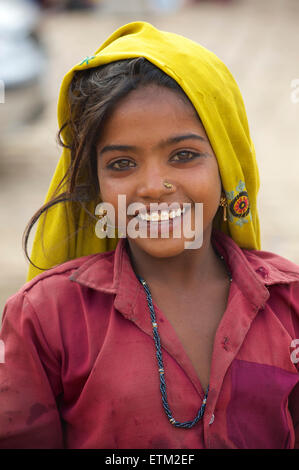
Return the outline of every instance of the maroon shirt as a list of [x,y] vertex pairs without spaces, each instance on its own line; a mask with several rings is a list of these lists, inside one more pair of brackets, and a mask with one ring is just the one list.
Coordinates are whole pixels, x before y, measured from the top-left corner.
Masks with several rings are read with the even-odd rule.
[[[132,269],[125,239],[119,241],[116,250],[69,261],[36,277],[8,300],[5,308],[1,333],[0,384],[0,448],[85,448],[122,449],[285,448],[299,447],[299,342],[291,342],[299,337],[299,267],[281,257],[267,252],[241,250],[232,239],[222,234],[216,234],[213,243],[224,256],[233,276],[227,307],[216,333],[212,361],[209,392],[204,417],[191,429],[176,428],[169,421],[162,406],[158,370],[149,311],[144,290]],[[198,377],[173,328],[161,310],[155,305],[158,326],[162,344],[169,405],[177,422],[193,420],[201,405],[204,393]]]

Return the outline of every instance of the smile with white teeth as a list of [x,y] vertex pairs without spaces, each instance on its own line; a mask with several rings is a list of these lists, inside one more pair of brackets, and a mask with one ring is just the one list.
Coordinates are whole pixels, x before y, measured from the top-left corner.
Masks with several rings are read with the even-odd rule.
[[154,211],[150,213],[152,214],[144,213],[138,213],[137,217],[138,217],[143,220],[147,221],[156,222],[163,221],[171,219],[174,219],[175,217],[179,217],[185,212],[185,208],[181,209],[181,208],[176,209],[178,210],[169,210],[171,211],[165,210],[160,211],[162,212]]

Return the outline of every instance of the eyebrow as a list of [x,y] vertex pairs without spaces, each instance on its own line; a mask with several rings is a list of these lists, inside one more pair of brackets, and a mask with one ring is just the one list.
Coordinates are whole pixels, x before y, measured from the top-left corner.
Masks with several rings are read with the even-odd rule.
[[206,139],[200,135],[198,134],[191,133],[189,134],[182,135],[171,137],[160,144],[163,145],[167,145],[173,143],[177,143],[186,140],[192,139],[196,139],[201,141],[206,142]]
[[[178,143],[185,140],[196,139],[206,143],[206,139],[200,135],[192,133],[189,134],[181,135],[171,137],[165,140],[164,140],[157,145],[157,148],[164,147],[171,144],[176,143]],[[111,144],[113,145],[108,145],[104,147],[100,150],[100,154],[103,154],[107,152],[118,151],[134,151],[138,150],[138,146],[127,145],[123,145]]]

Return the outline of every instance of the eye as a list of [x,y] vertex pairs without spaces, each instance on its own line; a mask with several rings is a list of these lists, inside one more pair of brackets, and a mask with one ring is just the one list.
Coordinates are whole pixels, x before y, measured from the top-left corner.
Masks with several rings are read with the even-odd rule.
[[177,152],[172,158],[172,161],[181,162],[190,161],[196,158],[201,156],[201,154],[186,150],[182,150],[184,151]]
[[107,168],[118,171],[125,170],[127,169],[135,166],[134,162],[131,161],[127,159],[120,159],[118,160],[113,162],[108,165],[107,164]]

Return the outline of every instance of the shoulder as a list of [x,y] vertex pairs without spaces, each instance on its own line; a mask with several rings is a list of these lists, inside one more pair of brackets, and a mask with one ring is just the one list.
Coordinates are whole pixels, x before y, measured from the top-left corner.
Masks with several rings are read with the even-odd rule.
[[95,264],[100,271],[110,270],[114,262],[115,250],[107,252],[94,254],[78,258],[71,260],[47,270],[44,272],[38,275],[33,279],[25,284],[20,290],[20,292],[31,292],[37,285],[44,284],[48,284],[54,282],[63,283],[66,281],[72,285],[72,277],[76,272],[81,273],[87,270],[92,269]]
[[[103,274],[99,278],[99,288],[111,274],[111,267],[113,267],[114,251],[82,257],[69,261],[43,272],[27,283],[15,294],[8,299],[4,307],[0,334],[6,338],[8,334],[22,342],[26,337],[26,341],[33,342],[39,350],[42,346],[50,354],[54,355],[57,359],[64,357],[66,351],[79,349],[77,340],[80,336],[82,345],[84,338],[88,338],[90,330],[97,332],[99,338],[104,330],[114,298],[100,291],[100,287],[97,291],[72,280],[72,276],[79,272],[84,273],[100,272]],[[88,344],[84,342],[87,351]]]
[[230,237],[217,231],[215,239],[219,247],[223,249],[223,254],[226,254],[229,266],[240,289],[247,298],[264,306],[267,304],[268,312],[272,312],[286,328],[290,332],[295,332],[299,335],[299,266],[295,263],[282,256],[269,251],[248,249],[242,248]]
[[217,248],[221,248],[226,255],[229,263],[237,270],[239,275],[244,275],[245,272],[256,274],[258,278],[268,285],[275,284],[299,282],[299,265],[291,261],[284,257],[269,251],[242,248],[228,235],[218,231],[214,231],[213,236]]
[[293,262],[283,257],[273,253],[265,251],[243,250],[245,256],[257,274],[265,284],[269,292],[268,304],[271,310],[276,316],[293,338],[299,338],[299,266]]
[[87,270],[92,270],[94,265],[101,274],[102,278],[108,278],[113,270],[114,258],[115,250],[107,252],[100,253],[77,258],[56,266],[43,272],[24,284],[16,293],[7,299],[4,311],[16,308],[19,310],[24,303],[32,305],[34,310],[39,310],[53,306],[57,308],[66,304],[70,305],[76,302],[76,298],[81,295],[80,291],[82,287],[79,283],[73,282],[73,276],[77,273],[81,273]]
[[250,264],[257,274],[261,276],[265,280],[267,284],[284,283],[293,283],[299,282],[299,265],[280,255],[271,252],[259,250],[250,250],[242,249],[243,253]]

